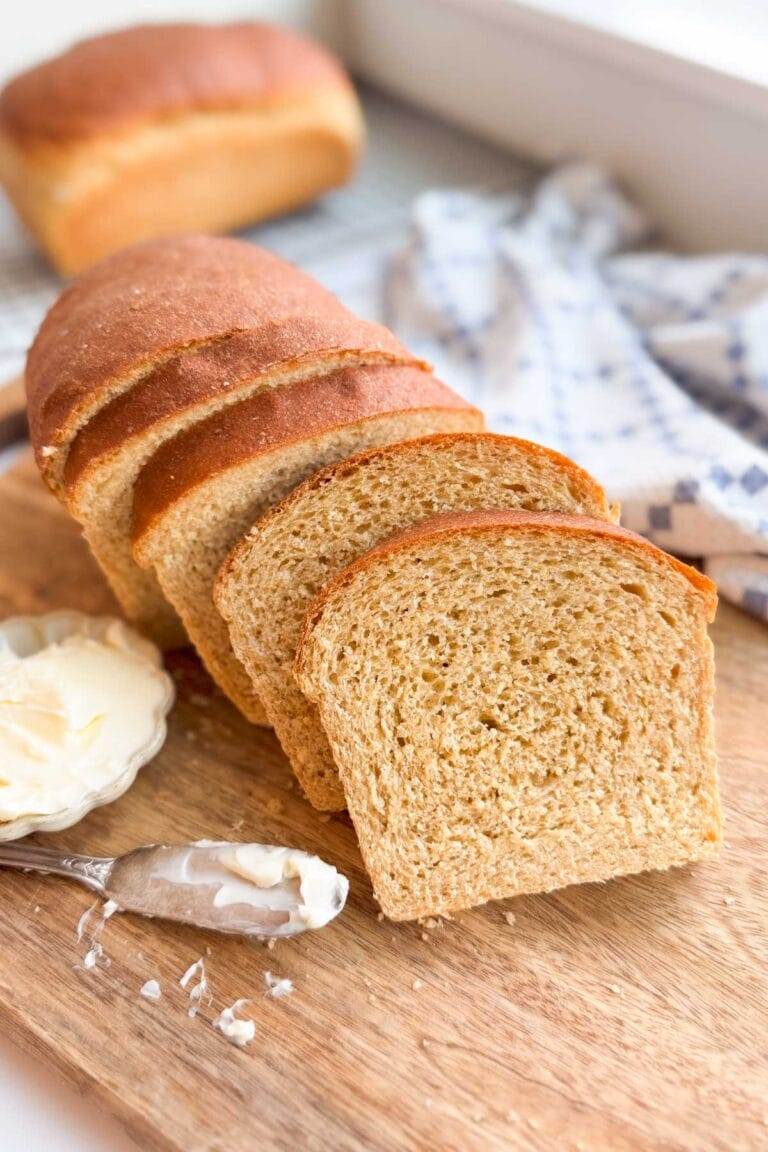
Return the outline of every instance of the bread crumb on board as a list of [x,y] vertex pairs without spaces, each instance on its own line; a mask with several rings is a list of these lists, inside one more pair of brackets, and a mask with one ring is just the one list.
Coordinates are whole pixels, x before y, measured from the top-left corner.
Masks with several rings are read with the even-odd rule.
[[417,923],[422,927],[430,930],[443,927],[442,919],[429,916],[430,917],[422,917],[417,920]]
[[415,991],[419,991],[423,986],[423,981],[417,978],[412,981],[412,989]]
[[197,1014],[202,1004],[210,1004],[212,1000],[212,995],[205,968],[205,961],[201,958],[189,966],[179,980],[180,987],[185,990],[190,986],[188,994],[189,999],[188,1016],[193,1019]]
[[281,998],[291,994],[294,990],[293,982],[288,978],[280,978],[275,976],[270,970],[264,971],[264,979],[268,995],[275,999]]
[[506,923],[511,927],[516,924],[516,917],[514,913],[515,912],[507,911],[503,913]]
[[243,1048],[252,1040],[255,1034],[255,1024],[253,1020],[239,1018],[235,1014],[242,1010],[250,1001],[246,999],[239,999],[229,1008],[225,1008],[213,1022],[213,1026],[224,1035],[229,1042],[238,1047]]

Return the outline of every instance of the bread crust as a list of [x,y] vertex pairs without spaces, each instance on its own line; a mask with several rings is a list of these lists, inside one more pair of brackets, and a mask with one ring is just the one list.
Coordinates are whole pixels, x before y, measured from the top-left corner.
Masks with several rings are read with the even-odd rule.
[[441,514],[396,533],[354,561],[329,581],[309,606],[299,642],[294,667],[303,691],[308,687],[304,675],[304,658],[312,633],[335,594],[354,580],[357,573],[373,566],[383,558],[438,539],[469,535],[502,534],[517,530],[561,533],[571,537],[590,536],[630,546],[650,557],[657,565],[671,569],[685,578],[700,596],[706,621],[712,623],[717,605],[717,588],[707,576],[665,552],[643,537],[617,524],[592,518],[562,514],[491,509],[471,512]]
[[206,111],[272,107],[320,88],[352,90],[341,65],[321,46],[288,29],[261,23],[206,24],[180,23],[135,26],[82,41],[64,53],[18,75],[0,92],[0,127],[15,142],[25,148],[68,144],[122,130],[144,121],[168,117],[192,110]]
[[[306,334],[302,318],[311,314],[316,325],[325,325],[326,340],[339,344],[350,338],[352,318],[342,304],[318,283],[273,254],[241,241],[204,235],[150,241],[108,258],[66,288],[47,315],[26,358],[26,384],[31,438],[41,472],[54,491],[61,487],[68,443],[83,424],[117,393],[128,390],[142,373],[160,370],[164,362],[193,349],[229,340],[239,333],[262,330],[274,336],[274,325],[283,324],[283,340],[291,339],[291,323]],[[408,363],[413,358],[385,327],[356,320],[360,332],[356,345]]]
[[219,412],[165,443],[145,465],[135,486],[133,512],[134,552],[139,563],[147,563],[149,541],[155,528],[161,528],[163,516],[198,486],[243,462],[276,449],[387,412],[393,415],[427,409],[462,409],[476,416],[478,429],[483,427],[482,414],[425,370],[400,366],[367,366],[339,370],[320,380],[312,378],[281,389],[263,391]]
[[[311,476],[266,513],[258,523],[259,530],[267,527],[272,519],[278,518],[295,503],[300,501],[310,492],[318,489],[379,459],[409,454],[415,447],[431,445],[440,446],[451,443],[484,443],[513,444],[532,459],[545,459],[559,465],[574,484],[579,486],[592,500],[604,506],[606,517],[618,516],[618,506],[609,504],[602,488],[592,476],[569,458],[555,450],[526,439],[488,431],[435,433],[429,436],[370,449],[330,465]],[[231,552],[221,570],[219,578],[223,584],[227,574],[236,566],[239,557],[248,550],[249,542],[246,536]]]
[[[369,324],[350,315],[332,323],[309,316],[294,316],[282,322],[268,323],[255,330],[235,333],[227,338],[180,354],[143,377],[130,391],[121,394],[103,408],[75,435],[64,468],[64,487],[68,494],[88,479],[90,470],[124,447],[129,440],[177,415],[180,410],[193,412],[223,393],[235,403],[237,396],[260,380],[276,374],[290,373],[309,365],[322,375],[324,362],[342,360],[399,364],[425,370],[427,366],[413,356],[398,357],[381,347],[377,332]],[[262,384],[271,387],[268,378]]]

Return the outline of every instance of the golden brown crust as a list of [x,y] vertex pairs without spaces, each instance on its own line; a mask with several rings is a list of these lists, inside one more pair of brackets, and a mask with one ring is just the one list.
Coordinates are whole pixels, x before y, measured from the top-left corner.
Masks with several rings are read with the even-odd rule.
[[301,676],[305,648],[326,607],[337,591],[352,581],[358,572],[365,570],[383,558],[435,540],[442,537],[491,534],[519,530],[562,533],[571,536],[589,536],[620,542],[634,548],[653,559],[658,565],[672,569],[687,579],[701,596],[707,621],[714,620],[717,603],[717,588],[708,577],[662,550],[643,537],[617,524],[592,518],[565,514],[492,509],[475,511],[440,514],[394,534],[354,561],[329,581],[309,606],[297,649],[295,664],[297,675]]
[[350,87],[346,75],[338,63],[323,47],[285,28],[257,23],[214,25],[179,23],[135,26],[82,41],[64,53],[13,78],[0,93],[0,127],[20,145],[63,144],[117,131],[141,121],[171,117],[182,112],[260,108],[300,97],[302,93],[324,87]]
[[[317,282],[269,252],[242,241],[201,235],[152,241],[113,255],[80,277],[62,293],[45,318],[27,357],[26,382],[31,438],[42,473],[53,484],[58,464],[55,453],[42,451],[66,444],[87,415],[97,410],[119,379],[126,389],[130,377],[194,346],[228,339],[236,333],[283,324],[283,339],[290,340],[289,323],[301,324],[308,313],[331,330],[337,324],[340,341],[349,332],[350,312]],[[406,362],[412,358],[386,328],[358,321],[362,334],[357,346],[376,348]]]
[[238,332],[224,340],[190,350],[166,362],[102,408],[78,433],[72,444],[64,470],[64,486],[70,492],[93,465],[123,447],[128,440],[176,416],[180,411],[191,411],[223,392],[233,397],[279,366],[282,373],[297,370],[304,364],[312,364],[319,376],[325,360],[373,358],[426,370],[427,366],[407,354],[399,356],[383,349],[379,329],[349,314],[329,321],[312,316],[293,316],[284,321],[269,322],[250,332]]
[[[608,517],[611,507],[602,488],[592,476],[569,458],[553,449],[525,439],[489,431],[436,432],[428,436],[369,449],[334,463],[315,473],[294,489],[281,501],[270,509],[258,522],[258,529],[266,528],[273,518],[278,518],[295,503],[301,501],[308,492],[319,489],[379,459],[408,454],[420,446],[440,446],[451,443],[512,445],[533,459],[544,459],[555,464],[567,474],[572,485],[576,486],[592,501],[603,506]],[[221,571],[223,575],[236,561],[238,554],[248,549],[249,541],[246,536],[232,551]]]
[[202,483],[246,461],[280,447],[383,414],[432,409],[463,409],[476,414],[478,427],[482,427],[482,414],[426,371],[417,368],[397,366],[370,366],[342,369],[318,380],[314,377],[283,388],[263,391],[219,412],[165,443],[151,458],[140,473],[134,492],[133,533],[135,551],[140,554],[144,539],[167,510]]

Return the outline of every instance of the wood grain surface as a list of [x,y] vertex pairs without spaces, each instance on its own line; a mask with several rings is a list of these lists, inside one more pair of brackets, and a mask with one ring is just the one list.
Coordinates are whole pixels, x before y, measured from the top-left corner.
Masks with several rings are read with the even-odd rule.
[[[248,726],[214,690],[192,655],[178,654],[170,660],[180,690],[166,746],[124,798],[47,841],[99,854],[119,853],[141,843],[210,837],[288,843],[322,854],[350,876],[352,893],[345,913],[327,930],[267,947],[126,915],[110,919],[101,938],[112,965],[85,972],[74,928],[92,897],[66,881],[8,872],[0,877],[0,1027],[121,1119],[142,1148],[184,1152],[474,1150],[753,1150],[768,1148],[768,974],[766,863],[768,788],[768,631],[724,605],[714,629],[719,675],[717,719],[727,826],[725,851],[718,862],[490,905],[434,927],[380,922],[346,816],[323,820],[302,800],[273,737]],[[46,494],[28,459],[0,481],[0,607],[3,615],[67,607],[112,611],[115,607],[75,528]],[[219,1010],[250,995],[256,1039],[243,1051],[228,1045],[210,1023]],[[214,1001],[192,1020],[178,978],[201,955],[208,966]],[[294,995],[275,1001],[264,996],[265,969],[295,981]],[[161,981],[161,1002],[142,1001],[138,990],[149,977]]]

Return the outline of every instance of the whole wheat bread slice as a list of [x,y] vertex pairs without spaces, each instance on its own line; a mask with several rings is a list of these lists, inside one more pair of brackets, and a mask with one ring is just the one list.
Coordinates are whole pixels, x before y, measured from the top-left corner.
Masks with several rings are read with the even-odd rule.
[[706,628],[716,609],[716,591],[708,579],[618,526],[592,519],[496,510],[432,518],[366,554],[333,578],[309,609],[295,667],[301,688],[316,702],[336,760],[366,866],[384,913],[397,920],[465,908],[488,900],[685,863],[715,852],[721,833],[712,724],[713,658]]
[[333,465],[308,479],[268,513],[234,549],[220,571],[215,591],[216,604],[228,624],[233,649],[249,675],[309,801],[318,809],[337,810],[345,806],[344,793],[315,707],[301,692],[293,675],[293,661],[307,606],[324,583],[342,567],[394,531],[441,512],[492,507],[580,513],[602,518],[612,516],[603,491],[589,475],[561,455],[527,441],[489,433],[454,433],[434,436],[375,449]]
[[183,630],[161,594],[153,574],[141,570],[133,561],[129,540],[133,485],[143,463],[169,437],[248,395],[267,388],[277,388],[351,364],[419,364],[385,328],[358,319],[318,283],[270,253],[238,240],[204,237],[187,237],[144,244],[108,259],[67,288],[47,316],[29,353],[26,377],[32,439],[43,476],[83,526],[85,535],[128,617],[164,646],[184,642]]
[[438,431],[482,428],[482,415],[429,374],[415,368],[377,366],[346,369],[327,376],[261,392],[201,422],[162,445],[139,474],[134,493],[134,554],[140,564],[154,567],[164,593],[179,612],[190,637],[215,680],[246,716],[252,717],[257,696],[249,677],[232,651],[227,628],[213,601],[213,584],[219,568],[234,544],[272,505],[319,468],[368,447]]

